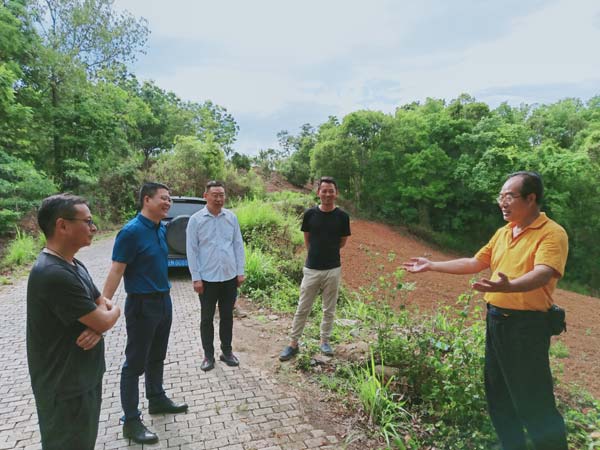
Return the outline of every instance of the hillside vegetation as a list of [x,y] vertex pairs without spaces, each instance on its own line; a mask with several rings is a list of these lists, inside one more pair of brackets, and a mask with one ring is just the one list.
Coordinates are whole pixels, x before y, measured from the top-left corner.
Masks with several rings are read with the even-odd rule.
[[570,240],[567,280],[573,288],[577,285],[590,288],[598,294],[600,279],[596,274],[600,263],[600,247],[597,243],[600,225],[600,95],[585,102],[572,98],[548,105],[524,105],[514,107],[504,103],[494,109],[464,93],[455,100],[428,99],[423,103],[400,105],[393,114],[371,111],[356,111],[339,120],[334,117],[315,128],[306,123],[296,136],[286,132],[279,133],[280,142],[286,151],[279,166],[290,181],[299,185],[324,174],[337,177],[343,195],[361,214],[409,226],[413,232],[433,242],[468,253],[480,248],[503,222],[495,200],[504,180],[509,173],[522,170],[538,171],[542,176],[547,188],[542,210],[567,229]]

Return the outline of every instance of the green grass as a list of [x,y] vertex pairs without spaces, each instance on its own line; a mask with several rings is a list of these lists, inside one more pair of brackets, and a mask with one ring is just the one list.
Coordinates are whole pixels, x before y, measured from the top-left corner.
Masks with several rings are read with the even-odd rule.
[[258,200],[253,200],[251,201],[243,202],[237,205],[235,210],[242,232],[252,229],[259,228],[272,228],[282,226],[284,222],[284,216],[277,211],[271,204]]
[[43,235],[37,238],[27,234],[17,229],[15,238],[9,243],[6,254],[2,262],[3,267],[13,270],[19,267],[30,263],[35,260],[39,252],[45,243],[45,239]]
[[561,359],[569,357],[569,349],[564,342],[559,340],[556,340],[551,344],[549,352],[550,356]]

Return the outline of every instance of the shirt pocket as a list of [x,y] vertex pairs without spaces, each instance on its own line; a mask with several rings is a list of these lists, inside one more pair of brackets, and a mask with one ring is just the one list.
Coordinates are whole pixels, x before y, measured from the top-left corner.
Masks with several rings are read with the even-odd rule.
[[235,233],[235,229],[234,225],[227,220],[223,220],[219,225],[220,225],[219,235],[221,236],[222,240],[221,244],[223,248],[228,248],[234,240]]

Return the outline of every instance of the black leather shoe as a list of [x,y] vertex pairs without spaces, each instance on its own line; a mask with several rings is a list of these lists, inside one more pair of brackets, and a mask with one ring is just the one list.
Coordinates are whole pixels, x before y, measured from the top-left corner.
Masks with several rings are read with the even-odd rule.
[[127,421],[123,425],[123,433],[124,437],[129,439],[139,444],[153,444],[158,442],[158,436],[152,432],[142,423],[141,419],[136,419]]
[[201,365],[201,370],[206,371],[204,372],[214,369],[214,365],[215,361],[214,358],[209,358],[205,357]]
[[239,366],[239,361],[237,357],[232,353],[228,353],[226,354],[222,354],[221,353],[220,360],[224,362],[229,366],[230,366],[234,367]]
[[174,414],[187,412],[189,406],[185,403],[179,404],[174,403],[171,399],[165,397],[159,400],[149,400],[149,414],[160,414],[169,413]]

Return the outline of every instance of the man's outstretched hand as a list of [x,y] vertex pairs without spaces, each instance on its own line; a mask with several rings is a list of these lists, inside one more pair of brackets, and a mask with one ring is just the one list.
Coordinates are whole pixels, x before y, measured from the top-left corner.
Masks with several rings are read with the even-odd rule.
[[431,270],[431,261],[426,258],[420,257],[412,257],[409,261],[402,264],[403,268],[412,273],[416,273],[425,272]]
[[472,289],[482,292],[510,292],[511,283],[507,276],[499,271],[498,275],[500,279],[496,281],[484,278],[472,284]]

